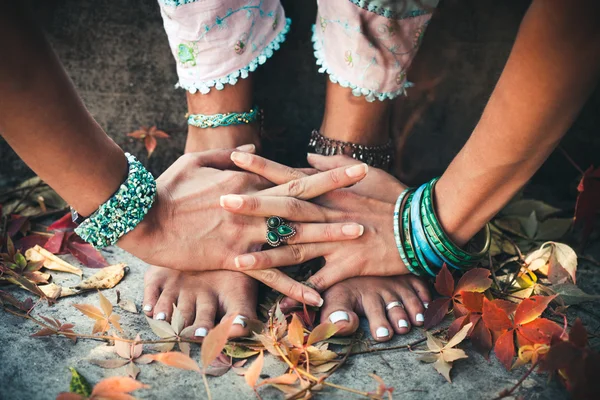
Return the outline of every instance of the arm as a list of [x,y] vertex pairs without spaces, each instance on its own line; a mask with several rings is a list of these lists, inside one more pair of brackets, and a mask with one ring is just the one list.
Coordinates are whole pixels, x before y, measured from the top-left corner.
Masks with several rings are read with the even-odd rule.
[[503,72],[478,124],[467,143],[452,162],[437,184],[435,193],[439,220],[456,243],[464,243],[498,212],[533,175],[554,149],[572,124],[597,83],[600,75],[600,26],[597,22],[600,17],[600,4],[593,0],[582,0],[575,2],[566,2],[559,0],[534,0],[522,23],[515,43]]

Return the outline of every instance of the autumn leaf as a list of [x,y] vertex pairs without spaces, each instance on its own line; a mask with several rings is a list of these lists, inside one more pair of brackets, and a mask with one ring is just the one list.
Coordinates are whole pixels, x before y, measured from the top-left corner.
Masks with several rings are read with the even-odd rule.
[[137,130],[127,134],[127,136],[137,139],[142,140],[145,146],[148,153],[148,158],[150,158],[157,146],[157,139],[169,138],[170,136],[165,132],[161,130],[158,130],[156,126],[153,126],[149,128],[142,126]]
[[246,382],[251,388],[255,388],[259,377],[263,367],[264,361],[264,354],[262,350],[257,358],[247,370],[244,376]]
[[207,335],[204,339],[201,346],[201,360],[204,371],[211,364],[222,351],[227,341],[234,318],[233,316],[226,319],[209,331]]
[[68,323],[63,324],[57,319],[53,319],[40,315],[39,316],[47,322],[50,328],[43,328],[39,331],[31,335],[33,337],[40,337],[47,336],[64,334],[76,344],[77,338],[73,330],[74,324]]
[[298,348],[304,348],[304,328],[297,315],[293,314],[291,323],[289,324],[288,331],[288,339],[292,345]]
[[415,351],[421,353],[427,353],[419,359],[429,363],[433,363],[434,367],[447,381],[451,383],[450,372],[453,362],[459,359],[468,357],[466,353],[463,350],[454,348],[464,340],[472,326],[472,323],[468,323],[459,331],[446,343],[436,338],[429,332],[425,332],[427,336],[427,343],[428,351]]
[[327,339],[335,335],[339,331],[340,327],[335,324],[328,322],[319,325],[314,328],[309,335],[307,341],[306,346],[310,346],[316,343]]
[[140,371],[139,367],[136,366],[135,363],[145,364],[152,362],[152,358],[148,357],[148,355],[142,356],[143,350],[143,344],[137,342],[141,341],[139,333],[133,342],[129,342],[121,340],[116,340],[112,350],[122,359],[103,359],[105,360],[94,359],[90,360],[90,363],[109,369],[118,368],[127,365],[126,370],[127,373],[131,378],[136,379]]
[[101,292],[98,292],[99,296],[101,309],[89,304],[74,304],[73,306],[88,317],[96,321],[91,334],[102,333],[107,332],[111,324],[117,331],[123,331],[119,323],[120,316],[112,313],[112,305]]
[[383,396],[387,394],[388,400],[392,400],[392,394],[394,390],[394,388],[392,387],[388,387],[385,383],[382,378],[378,376],[374,373],[369,374],[369,376],[375,380],[378,385],[378,386],[377,390],[373,393],[369,393],[376,396],[373,397],[380,399],[384,397]]
[[582,235],[584,244],[587,241],[594,228],[595,219],[600,208],[600,168],[596,168],[592,165],[585,171],[577,188],[579,193],[577,199],[574,218],[575,223],[583,226],[583,230]]
[[191,328],[184,329],[185,323],[183,316],[175,304],[173,304],[173,311],[170,323],[165,321],[152,319],[146,316],[146,319],[153,332],[162,339],[173,339],[178,342],[165,343],[158,345],[158,350],[164,352],[172,350],[175,346],[177,344],[181,352],[189,356],[190,351],[190,347],[189,343],[180,341],[181,339],[191,334]]
[[187,355],[180,352],[166,352],[155,354],[147,355],[147,358],[164,364],[173,367],[186,370],[190,370],[194,371],[201,372],[201,370],[197,363]]

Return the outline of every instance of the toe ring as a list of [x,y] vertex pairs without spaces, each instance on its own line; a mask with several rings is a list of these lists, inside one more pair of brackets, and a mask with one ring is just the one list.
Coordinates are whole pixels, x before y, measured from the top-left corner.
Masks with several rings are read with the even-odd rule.
[[392,309],[392,308],[399,307],[404,308],[403,304],[399,301],[395,301],[388,303],[386,306],[386,310],[388,311]]

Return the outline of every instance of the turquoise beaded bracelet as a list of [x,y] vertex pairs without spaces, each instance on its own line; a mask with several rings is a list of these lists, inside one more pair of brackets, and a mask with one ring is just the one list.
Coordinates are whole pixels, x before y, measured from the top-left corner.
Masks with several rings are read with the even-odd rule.
[[188,114],[187,119],[188,125],[189,125],[201,128],[213,128],[245,124],[249,124],[257,121],[261,113],[258,107],[256,106],[247,112],[238,113],[234,112],[230,113],[209,115],[203,114]]
[[112,197],[104,203],[75,229],[75,233],[87,242],[99,249],[115,244],[121,237],[135,228],[144,218],[154,203],[156,192],[156,183],[153,177],[133,155],[125,153],[128,162],[129,170],[127,178]]

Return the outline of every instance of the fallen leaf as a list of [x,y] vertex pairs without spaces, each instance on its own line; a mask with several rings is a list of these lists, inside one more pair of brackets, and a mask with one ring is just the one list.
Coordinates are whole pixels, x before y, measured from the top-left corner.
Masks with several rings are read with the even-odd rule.
[[227,341],[234,317],[229,317],[209,331],[207,335],[204,339],[201,346],[201,360],[203,368],[206,369],[216,358],[222,351]]
[[180,352],[165,352],[167,353],[162,353],[147,355],[149,359],[162,363],[169,366],[181,369],[190,370],[201,372],[200,368],[196,362],[188,356]]
[[250,349],[242,345],[236,344],[226,344],[224,347],[225,354],[233,358],[243,359],[248,358],[255,355],[259,353],[259,351]]
[[[109,377],[111,378],[106,378],[95,385],[92,391],[92,395],[96,398],[111,398],[110,395],[120,394],[124,394],[144,388],[149,388],[149,386],[129,377]],[[120,397],[121,399],[125,399],[125,397]],[[112,397],[116,399],[118,397]]]
[[338,332],[340,328],[335,324],[328,322],[319,325],[314,328],[309,335],[306,345],[309,346],[315,343],[326,340],[333,336]]
[[244,376],[246,382],[250,387],[255,388],[259,377],[263,367],[264,361],[264,354],[262,350],[257,358],[247,370]]
[[137,314],[138,312],[137,308],[135,304],[132,300],[128,299],[120,299],[120,300],[117,304],[120,308],[126,311]]
[[37,245],[27,250],[25,255],[28,260],[33,261],[43,261],[43,266],[48,269],[53,270],[71,273],[75,274],[81,277],[83,273],[81,269],[70,264],[56,256],[47,250]]
[[291,344],[297,348],[304,348],[304,331],[302,323],[296,314],[293,314],[291,323],[289,324],[287,337]]

